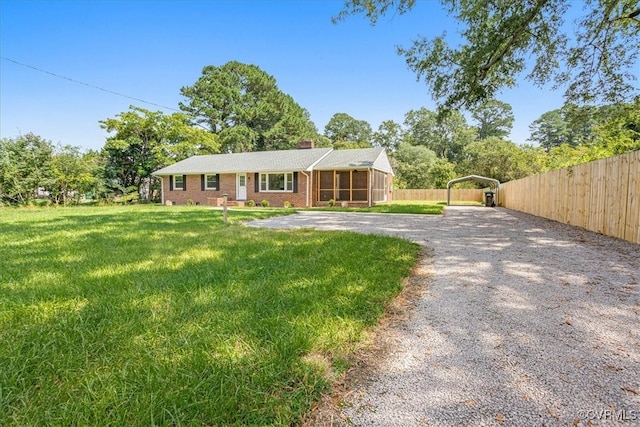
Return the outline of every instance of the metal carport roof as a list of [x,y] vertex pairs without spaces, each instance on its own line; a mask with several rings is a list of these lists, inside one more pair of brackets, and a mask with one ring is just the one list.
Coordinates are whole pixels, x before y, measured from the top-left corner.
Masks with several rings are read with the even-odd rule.
[[498,191],[500,184],[499,180],[491,178],[474,175],[471,175],[463,177],[450,180],[447,184],[447,205],[450,205],[450,189],[452,185],[461,182],[470,181],[474,181],[482,183],[487,185],[491,188],[495,188],[496,198],[495,196],[496,203],[498,200]]

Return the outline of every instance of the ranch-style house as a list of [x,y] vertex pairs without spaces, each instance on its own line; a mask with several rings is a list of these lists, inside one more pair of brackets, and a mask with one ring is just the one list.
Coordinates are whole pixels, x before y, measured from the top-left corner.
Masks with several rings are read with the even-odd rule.
[[268,201],[270,206],[284,206],[288,203],[297,207],[327,206],[332,199],[337,205],[350,206],[371,206],[377,203],[391,201],[393,170],[384,149],[374,148],[335,150],[331,148],[313,148],[313,141],[301,141],[297,149],[291,150],[237,153],[193,156],[152,173],[162,179],[162,204],[194,204],[220,206],[223,202],[223,195],[227,195],[228,204],[241,206],[251,199],[258,205],[264,200]]

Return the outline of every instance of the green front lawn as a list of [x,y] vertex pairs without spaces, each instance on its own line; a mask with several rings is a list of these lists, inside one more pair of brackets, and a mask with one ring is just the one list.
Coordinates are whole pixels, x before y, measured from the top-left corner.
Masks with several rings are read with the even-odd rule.
[[198,425],[288,425],[297,423],[332,382],[328,372],[344,370],[349,356],[383,312],[385,304],[397,294],[415,262],[419,251],[418,245],[395,238],[339,232],[278,231],[245,227],[241,221],[277,214],[271,211],[230,210],[228,224],[222,223],[222,212],[198,207],[133,206],[129,207],[37,209],[33,210],[0,209],[0,425]]
[[396,201],[389,203],[379,204],[372,207],[344,208],[340,207],[337,203],[334,207],[311,208],[308,210],[334,211],[341,212],[385,213],[402,214],[422,214],[437,215],[443,213],[446,203],[415,201]]

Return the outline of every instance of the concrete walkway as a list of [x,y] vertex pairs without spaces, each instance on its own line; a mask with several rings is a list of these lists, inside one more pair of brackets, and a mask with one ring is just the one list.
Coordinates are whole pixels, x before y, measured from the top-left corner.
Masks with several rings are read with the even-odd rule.
[[392,331],[393,350],[365,380],[352,384],[353,389],[336,410],[338,424],[362,426],[506,426],[605,425],[621,421],[626,425],[640,425],[640,246],[514,211],[477,207],[448,207],[444,216],[436,216],[309,212],[252,222],[250,226],[285,228],[313,228],[321,230],[347,230],[404,237],[433,249],[433,273],[409,320]]

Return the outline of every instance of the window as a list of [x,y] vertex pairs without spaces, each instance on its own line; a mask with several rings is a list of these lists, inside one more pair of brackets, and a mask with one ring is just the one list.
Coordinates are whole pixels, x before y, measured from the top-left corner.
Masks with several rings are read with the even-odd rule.
[[206,175],[205,180],[206,186],[205,184],[205,189],[210,190],[218,190],[219,188],[219,175],[215,174],[213,175]]
[[293,173],[268,173],[260,174],[260,192],[293,192],[294,187],[293,178]]
[[174,175],[173,178],[173,190],[184,190],[184,175]]

